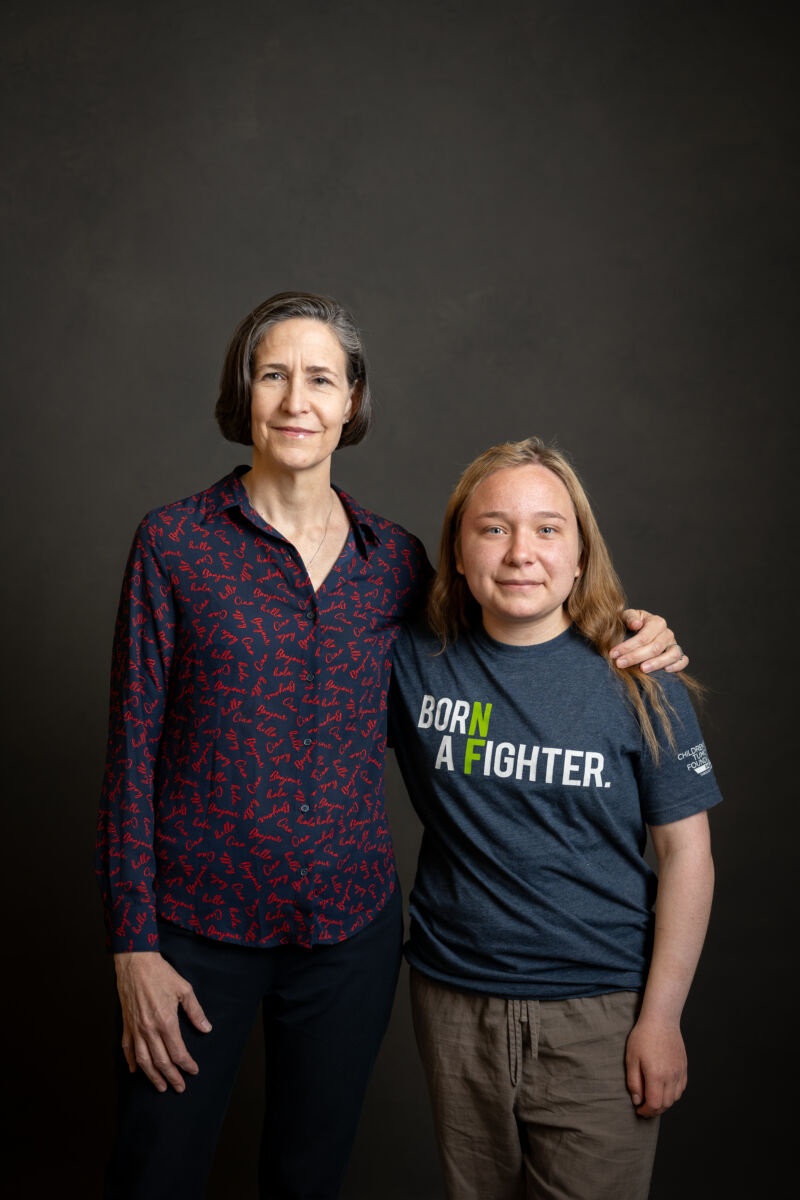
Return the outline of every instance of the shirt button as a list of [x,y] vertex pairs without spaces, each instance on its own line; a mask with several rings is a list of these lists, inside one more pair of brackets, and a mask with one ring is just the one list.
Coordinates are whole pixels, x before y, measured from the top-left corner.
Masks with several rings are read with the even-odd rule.
[[309,810],[309,805],[305,803],[301,804],[300,808],[302,812],[308,812]]
[[312,739],[310,738],[306,738],[302,741],[304,745],[308,746],[312,744]]
[[308,872],[308,868],[304,867],[303,866],[300,870],[300,875],[304,877],[307,876]]

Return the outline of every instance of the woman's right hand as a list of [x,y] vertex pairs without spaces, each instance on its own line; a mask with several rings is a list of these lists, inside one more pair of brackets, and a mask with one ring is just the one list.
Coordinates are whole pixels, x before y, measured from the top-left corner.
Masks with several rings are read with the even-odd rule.
[[123,1019],[122,1049],[130,1071],[141,1068],[159,1092],[166,1092],[169,1083],[180,1094],[186,1087],[181,1071],[194,1075],[200,1070],[187,1049],[181,1035],[178,1014],[179,1005],[200,1032],[209,1032],[212,1028],[187,980],[180,976],[158,952],[142,951],[114,954],[117,984]]

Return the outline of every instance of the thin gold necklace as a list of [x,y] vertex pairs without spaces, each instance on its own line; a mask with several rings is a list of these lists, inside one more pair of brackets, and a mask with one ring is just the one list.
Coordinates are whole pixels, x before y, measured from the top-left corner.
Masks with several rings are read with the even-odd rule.
[[323,532],[322,537],[318,545],[310,559],[305,560],[307,569],[311,565],[319,552],[325,539],[327,534],[332,513],[334,498],[334,493],[331,488],[331,501]]

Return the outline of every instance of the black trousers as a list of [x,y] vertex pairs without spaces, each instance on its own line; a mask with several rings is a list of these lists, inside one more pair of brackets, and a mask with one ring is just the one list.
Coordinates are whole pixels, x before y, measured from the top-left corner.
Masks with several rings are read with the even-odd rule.
[[190,982],[214,1029],[202,1035],[181,1015],[182,1035],[199,1068],[198,1076],[185,1076],[186,1091],[158,1093],[140,1069],[131,1075],[119,1050],[117,1139],[106,1179],[106,1200],[201,1200],[240,1059],[259,1005],[262,1009],[265,1040],[265,1108],[259,1176],[261,1200],[335,1200],[348,1161],[369,1076],[388,1023],[399,970],[402,944],[402,908],[398,891],[369,927],[344,942],[307,949],[295,946],[257,949],[218,943],[164,923],[161,927],[161,953]]

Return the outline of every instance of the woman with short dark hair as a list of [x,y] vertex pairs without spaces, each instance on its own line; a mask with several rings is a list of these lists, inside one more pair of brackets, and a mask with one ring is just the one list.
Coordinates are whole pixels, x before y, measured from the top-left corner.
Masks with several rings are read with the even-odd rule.
[[238,326],[228,347],[220,381],[220,393],[214,414],[225,439],[245,445],[252,445],[250,410],[253,356],[268,329],[281,321],[297,319],[319,321],[334,333],[345,356],[347,384],[357,391],[357,405],[352,415],[345,421],[339,443],[340,447],[355,445],[365,437],[372,423],[373,409],[364,351],[360,333],[349,311],[336,301],[327,297],[305,293],[282,292],[275,295],[256,307]]
[[[368,1076],[388,1021],[402,948],[401,908],[384,802],[385,717],[391,646],[402,622],[421,608],[430,573],[423,546],[403,528],[367,511],[330,483],[333,450],[360,441],[370,425],[371,401],[361,340],[351,315],[333,300],[305,293],[280,293],[259,306],[240,323],[226,356],[216,414],[225,437],[252,446],[252,460],[205,491],[147,514],[135,536],[123,586],[113,654],[109,742],[98,845],[98,870],[116,968],[123,1026],[119,1076],[119,1130],[105,1194],[150,1199],[201,1196],[241,1053],[259,1005],[263,1011],[267,1087],[261,1162],[261,1197],[334,1199],[346,1164]],[[660,618],[652,618],[625,651],[637,661],[650,653],[656,667],[683,657]]]

